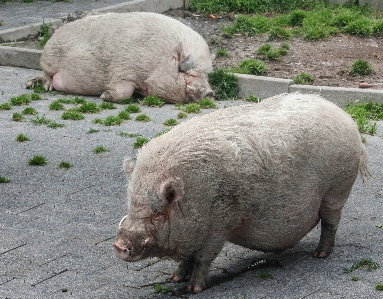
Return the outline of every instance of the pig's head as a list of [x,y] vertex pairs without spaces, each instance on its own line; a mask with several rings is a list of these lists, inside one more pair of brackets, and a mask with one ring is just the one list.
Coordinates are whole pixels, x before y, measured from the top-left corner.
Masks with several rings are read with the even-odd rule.
[[181,61],[179,65],[179,73],[183,78],[185,82],[185,92],[187,100],[191,102],[198,102],[204,98],[213,98],[214,94],[208,82],[207,73],[211,69],[205,70],[207,69],[202,70],[197,64],[193,56],[189,55]]
[[[170,223],[174,207],[183,195],[183,183],[181,179],[172,177],[164,179],[155,179],[153,182],[150,177],[144,177],[133,174],[129,182],[128,193],[129,200],[128,205],[128,214],[121,220],[118,228],[117,237],[113,245],[115,255],[119,258],[126,261],[131,262],[150,257],[157,257],[170,256],[174,255],[174,249],[171,243],[170,236]],[[125,164],[126,169],[132,165]]]

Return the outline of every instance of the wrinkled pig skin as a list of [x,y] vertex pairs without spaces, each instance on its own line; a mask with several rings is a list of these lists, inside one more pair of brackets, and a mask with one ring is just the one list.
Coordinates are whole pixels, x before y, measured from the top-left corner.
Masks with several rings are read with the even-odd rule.
[[199,293],[206,287],[210,265],[227,241],[252,249],[267,252],[280,252],[292,247],[321,221],[321,237],[313,256],[325,259],[333,251],[336,233],[341,217],[341,213],[359,171],[363,179],[368,175],[366,151],[355,123],[349,115],[340,108],[316,95],[284,94],[253,104],[227,108],[188,120],[146,144],[139,153],[134,167],[134,161],[126,158],[125,167],[128,178],[128,214],[120,223],[116,239],[113,245],[116,256],[129,262],[151,257],[169,256],[181,263],[170,277],[174,282],[189,279],[188,289]]
[[118,102],[132,96],[134,91],[145,96],[150,95],[157,96],[170,103],[183,102],[197,102],[206,97],[212,97],[213,93],[208,82],[207,74],[212,71],[212,61],[208,46],[203,37],[189,27],[174,19],[163,15],[154,13],[136,12],[132,13],[110,13],[86,17],[66,24],[56,30],[45,46],[40,62],[44,73],[44,77],[37,77],[27,82],[27,89],[38,83],[43,83],[46,90],[54,90],[83,95],[100,95],[103,100],[114,102]]

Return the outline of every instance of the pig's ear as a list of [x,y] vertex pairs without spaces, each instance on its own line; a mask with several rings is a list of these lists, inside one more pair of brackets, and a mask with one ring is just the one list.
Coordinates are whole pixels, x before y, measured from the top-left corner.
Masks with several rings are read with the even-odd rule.
[[130,176],[134,169],[135,165],[135,163],[133,159],[129,157],[127,158],[125,158],[123,162],[123,166],[125,173],[129,176]]
[[182,198],[184,194],[184,185],[182,179],[178,177],[174,178],[173,177],[168,179],[160,185],[159,196],[161,200],[166,202],[170,204]]
[[179,67],[179,72],[187,72],[192,69],[195,68],[195,64],[191,55],[188,55],[184,60],[180,62]]

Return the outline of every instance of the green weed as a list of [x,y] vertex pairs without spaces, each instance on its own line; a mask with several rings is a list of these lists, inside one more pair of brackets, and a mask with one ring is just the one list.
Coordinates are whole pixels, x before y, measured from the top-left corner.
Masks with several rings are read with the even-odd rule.
[[92,102],[86,102],[84,103],[83,103],[78,107],[75,109],[79,112],[84,113],[90,113],[88,114],[96,113],[100,112],[101,109],[96,103]]
[[95,118],[97,119],[93,119],[92,122],[92,123],[97,124],[103,124],[104,120],[100,118]]
[[217,69],[208,75],[210,85],[214,91],[215,99],[217,100],[236,99],[238,95],[239,89],[238,78],[234,75],[222,69]]
[[124,110],[128,112],[129,113],[140,113],[141,111],[140,107],[136,104],[129,104]]
[[32,101],[34,101],[43,100],[44,98],[40,95],[37,93],[33,92],[31,95],[30,93],[30,97]]
[[354,281],[358,281],[361,279],[358,277],[354,276],[350,278],[352,279],[350,280]]
[[72,167],[72,165],[70,163],[63,161],[57,166],[60,168],[68,169]]
[[136,149],[140,148],[145,144],[149,142],[149,139],[146,138],[141,136],[142,137],[137,137],[134,143],[133,144],[133,148]]
[[128,133],[120,131],[121,132],[119,132],[116,134],[122,137],[127,137],[134,138],[142,136],[140,134],[132,133]]
[[171,118],[164,121],[166,122],[162,123],[166,126],[174,126],[178,124],[178,123],[175,119]]
[[10,179],[0,176],[0,183],[9,183],[12,181]]
[[42,49],[50,38],[49,34],[49,30],[51,26],[51,24],[48,24],[44,23],[40,26],[39,37],[39,45]]
[[52,129],[60,128],[65,126],[64,124],[58,123],[54,121],[50,121],[46,124],[48,128],[54,128]]
[[149,122],[151,120],[150,117],[145,114],[142,114],[138,115],[135,119],[136,121],[141,122]]
[[102,102],[99,106],[101,109],[106,110],[116,109],[116,107],[113,103],[107,102]]
[[77,111],[74,109],[69,109],[71,110],[64,111],[61,117],[64,120],[81,120],[85,118],[85,117],[82,113]]
[[378,269],[379,268],[379,264],[375,262],[374,262],[370,259],[361,259],[360,261],[356,262],[349,268],[343,268],[344,272],[349,273],[361,268],[367,268],[369,271]]
[[377,283],[375,287],[376,290],[379,291],[383,291],[383,283]]
[[118,115],[118,117],[119,117],[123,120],[130,120],[131,118],[129,112],[125,110],[121,111],[120,111]]
[[216,58],[228,57],[230,56],[229,52],[226,49],[220,48],[216,50],[215,55]]
[[354,76],[361,75],[361,76],[368,75],[374,73],[374,71],[370,63],[369,62],[364,60],[359,59],[357,60],[356,60],[352,66],[350,71],[349,72],[350,75]]
[[94,129],[92,128],[90,129],[85,133],[89,134],[96,133],[100,131],[101,130]]
[[268,35],[268,40],[287,40],[291,38],[291,34],[287,29],[280,27],[273,27],[269,30]]
[[11,110],[12,108],[11,104],[7,102],[8,103],[4,103],[0,104],[0,110]]
[[248,95],[247,97],[243,99],[245,101],[258,103],[262,100],[261,99],[257,97],[252,95]]
[[111,116],[106,117],[104,121],[103,120],[103,125],[108,126],[120,125],[122,123],[123,119],[122,120],[119,116],[115,116],[111,115]]
[[41,116],[37,116],[29,120],[34,124],[37,125],[43,125],[43,124],[50,128],[55,128],[64,127],[64,124],[61,124],[47,118],[46,117],[45,115]]
[[20,113],[13,113],[12,118],[13,121],[20,122],[25,120],[24,116]]
[[201,108],[199,104],[197,103],[188,103],[190,104],[186,104],[182,106],[181,105],[181,110],[187,113],[192,113],[197,114],[201,112]]
[[311,75],[310,74],[305,72],[302,72],[300,73],[294,77],[293,78],[295,84],[306,84],[313,83],[315,80],[315,78]]
[[14,106],[28,105],[31,101],[31,98],[29,94],[21,94],[23,95],[12,97],[10,100],[10,104]]
[[208,98],[205,98],[203,99],[198,103],[201,108],[204,109],[212,109],[216,108],[216,105],[213,100],[212,100]]
[[187,113],[183,112],[179,112],[177,115],[178,120],[179,119],[183,119],[187,118]]
[[154,96],[148,96],[144,98],[141,103],[143,105],[151,107],[161,107],[166,103],[163,100],[158,97]]
[[242,74],[257,75],[263,75],[267,73],[267,68],[265,64],[262,61],[258,60],[250,59],[247,59],[240,62],[239,66],[233,69],[233,72]]
[[18,142],[23,142],[30,141],[30,139],[26,136],[22,134],[18,134],[20,135],[17,135],[16,140]]
[[60,100],[55,100],[57,101],[53,101],[49,106],[49,109],[53,111],[55,111],[64,110],[64,106]]
[[172,128],[168,128],[162,131],[157,133],[155,136],[156,137],[160,136],[170,131]]
[[41,93],[45,93],[46,91],[43,85],[44,84],[38,83],[36,83],[32,85],[31,88],[32,89],[34,93],[38,94]]
[[28,107],[24,109],[21,113],[25,115],[37,115],[38,113],[35,109],[31,107]]
[[92,151],[96,154],[99,154],[105,152],[109,152],[110,150],[102,146],[98,146]]
[[164,294],[169,292],[172,291],[171,289],[160,284],[154,284],[153,286],[154,290],[153,292],[157,294],[159,293]]
[[36,155],[34,157],[28,160],[28,164],[31,165],[38,166],[42,166],[47,164],[47,161],[45,157],[44,156]]

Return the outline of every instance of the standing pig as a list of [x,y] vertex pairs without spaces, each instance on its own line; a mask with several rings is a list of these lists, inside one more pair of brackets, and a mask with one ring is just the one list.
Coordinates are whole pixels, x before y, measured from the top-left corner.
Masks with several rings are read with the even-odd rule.
[[37,77],[27,82],[27,88],[38,82],[43,83],[46,90],[53,90],[85,95],[99,95],[106,101],[117,102],[132,96],[133,92],[138,92],[145,96],[152,95],[160,97],[169,103],[198,101],[205,97],[214,96],[207,80],[207,73],[212,70],[212,61],[208,46],[203,37],[179,21],[160,14],[139,12],[118,14],[112,13],[87,17],[65,25],[57,29],[45,46],[40,62],[44,72],[44,77]]
[[186,121],[146,144],[138,154],[135,166],[131,160],[125,160],[125,168],[129,176],[128,193],[128,214],[120,223],[116,239],[113,245],[116,256],[129,262],[147,258],[169,256],[181,262],[170,278],[175,282],[190,278],[188,289],[198,293],[205,288],[210,264],[220,252],[226,240],[251,249],[267,252],[279,252],[292,247],[321,221],[321,235],[319,244],[313,253],[314,257],[325,258],[332,253],[342,209],[348,197],[359,170],[363,179],[367,174],[367,154],[356,125],[350,116],[340,108],[316,95],[286,94],[264,100],[260,103],[227,108]]

